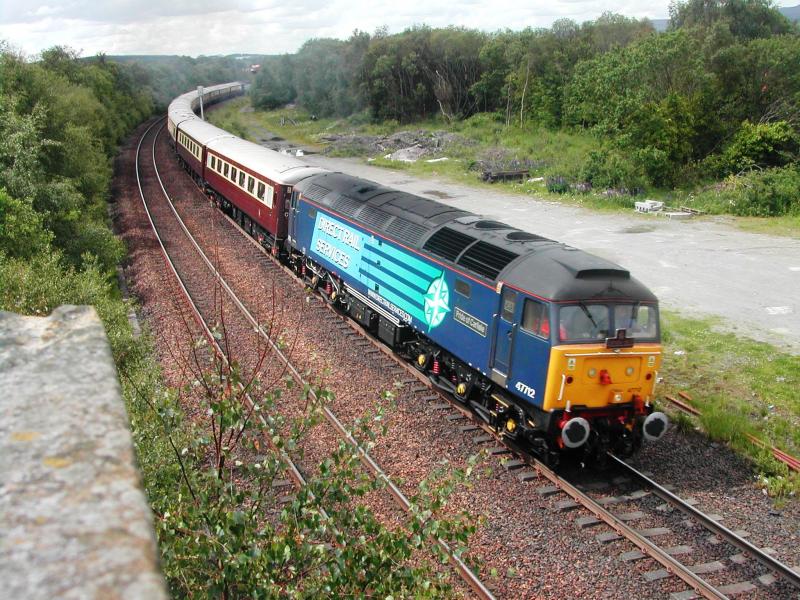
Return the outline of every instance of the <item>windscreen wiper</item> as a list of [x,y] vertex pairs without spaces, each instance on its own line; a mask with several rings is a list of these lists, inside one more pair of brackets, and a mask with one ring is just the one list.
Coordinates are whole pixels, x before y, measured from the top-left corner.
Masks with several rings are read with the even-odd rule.
[[592,316],[588,309],[583,302],[579,302],[578,304],[584,313],[593,325],[594,329],[599,331],[599,327]]

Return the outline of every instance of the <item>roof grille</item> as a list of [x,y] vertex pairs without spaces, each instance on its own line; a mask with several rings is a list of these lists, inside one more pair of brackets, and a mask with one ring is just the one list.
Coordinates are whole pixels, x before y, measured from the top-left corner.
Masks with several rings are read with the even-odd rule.
[[363,206],[361,203],[346,196],[339,196],[330,205],[333,209],[341,213],[349,216],[353,216],[357,210]]
[[303,192],[303,196],[310,200],[315,201],[319,201],[323,199],[326,195],[330,193],[330,190],[316,184],[311,184],[305,192]]
[[432,235],[424,244],[423,248],[436,255],[454,262],[464,249],[474,242],[476,238],[457,231],[447,227],[443,227]]
[[457,263],[469,269],[490,279],[494,280],[505,267],[519,255],[483,241],[479,241],[467,250]]
[[391,217],[391,215],[372,206],[368,205],[364,205],[357,218],[362,222],[375,228],[382,228]]
[[416,245],[424,234],[428,231],[426,228],[400,217],[396,216],[386,229],[386,232],[394,237],[411,245]]

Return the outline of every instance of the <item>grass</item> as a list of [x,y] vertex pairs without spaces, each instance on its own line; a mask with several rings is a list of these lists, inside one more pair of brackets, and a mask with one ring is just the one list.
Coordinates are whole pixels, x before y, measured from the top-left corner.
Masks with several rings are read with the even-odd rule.
[[[448,146],[446,156],[451,160],[432,163],[423,160],[412,163],[394,161],[378,156],[368,157],[343,150],[333,150],[330,156],[353,156],[368,159],[371,165],[405,171],[415,176],[441,178],[476,187],[521,194],[602,211],[631,213],[637,198],[627,195],[609,196],[598,193],[549,193],[544,181],[483,183],[470,165],[490,152],[501,150],[510,158],[538,160],[545,165],[531,171],[531,179],[555,176],[576,177],[591,152],[600,148],[600,142],[592,135],[582,132],[557,131],[530,125],[522,128],[517,125],[506,126],[489,114],[478,114],[464,121],[448,123],[436,118],[401,125],[393,121],[374,124],[362,113],[345,119],[325,118],[311,120],[307,112],[297,108],[286,108],[270,111],[242,111],[250,106],[248,98],[241,98],[218,107],[209,113],[209,121],[252,141],[259,141],[267,132],[316,151],[322,151],[328,144],[325,139],[326,134],[355,133],[365,135],[385,135],[404,130],[446,130],[464,137],[468,143]],[[732,226],[752,232],[800,239],[800,216],[762,218],[719,215],[713,218],[728,220]],[[686,203],[685,198],[694,198],[693,207],[703,209],[701,196],[694,196],[690,190],[651,189],[645,196],[676,207]],[[709,205],[710,212],[717,212],[718,207]]]
[[[687,392],[692,399],[692,403],[702,414],[697,423],[712,439],[727,443],[734,449],[754,461],[763,485],[772,495],[785,497],[798,495],[800,491],[800,475],[789,471],[786,465],[775,460],[770,453],[757,448],[746,436],[750,434],[795,456],[800,456],[800,398],[796,392],[800,387],[800,357],[780,352],[771,345],[746,339],[733,334],[716,331],[719,322],[714,319],[689,319],[667,311],[662,314],[663,320],[665,360],[662,375],[665,381],[660,394],[675,394],[679,391]],[[686,427],[687,417],[680,417],[679,426]]]
[[[691,319],[666,311],[664,317],[665,362],[662,375],[666,381],[660,393],[688,392],[702,415],[700,420],[675,413],[676,425],[683,430],[700,427],[713,439],[729,444],[736,451],[752,459],[763,486],[773,495],[786,498],[800,493],[800,476],[746,439],[751,434],[795,456],[800,456],[800,398],[795,391],[800,388],[800,357],[782,353],[771,346],[718,331],[718,322],[712,319]],[[504,148],[519,158],[542,160],[549,165],[533,175],[543,177],[556,172],[576,169],[598,142],[588,136],[545,130],[523,131],[516,127],[506,128],[486,114],[447,126],[436,119],[399,127],[395,122],[378,125],[361,122],[359,118],[310,120],[298,109],[285,109],[267,112],[241,112],[249,101],[242,99],[222,106],[212,113],[213,122],[236,131],[245,131],[250,140],[256,140],[265,130],[307,147],[323,149],[325,134],[353,132],[368,135],[384,135],[404,129],[448,130],[461,135],[474,143],[448,148],[449,161],[433,163],[422,161],[411,163],[391,161],[380,156],[372,157],[371,164],[406,171],[414,175],[442,178],[479,187],[497,189],[580,205],[603,211],[628,211],[634,203],[631,197],[610,198],[594,194],[548,194],[543,182],[485,184],[467,167],[482,153],[493,147]],[[749,231],[800,237],[800,217],[748,218],[723,216],[737,226]],[[650,195],[668,203],[684,195],[662,190]]]

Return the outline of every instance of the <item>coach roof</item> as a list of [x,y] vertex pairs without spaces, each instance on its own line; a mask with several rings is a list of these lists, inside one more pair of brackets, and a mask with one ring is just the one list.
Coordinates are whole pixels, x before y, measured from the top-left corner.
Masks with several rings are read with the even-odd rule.
[[243,140],[234,136],[226,136],[208,142],[208,149],[213,152],[238,163],[242,166],[266,177],[274,182],[286,185],[292,185],[312,175],[328,172],[324,169],[310,166],[294,157],[271,150],[257,144]]

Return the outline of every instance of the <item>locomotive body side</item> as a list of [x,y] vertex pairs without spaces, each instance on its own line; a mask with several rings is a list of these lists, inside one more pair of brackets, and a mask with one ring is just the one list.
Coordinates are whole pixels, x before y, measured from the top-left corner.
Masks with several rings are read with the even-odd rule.
[[368,326],[377,318],[395,325],[408,326],[430,338],[434,342],[450,349],[464,363],[486,375],[489,371],[488,356],[492,344],[489,328],[499,297],[494,288],[378,233],[306,198],[300,198],[298,205],[294,246],[300,253],[310,257],[343,283],[347,290],[370,310],[366,315],[361,311],[359,321]]

